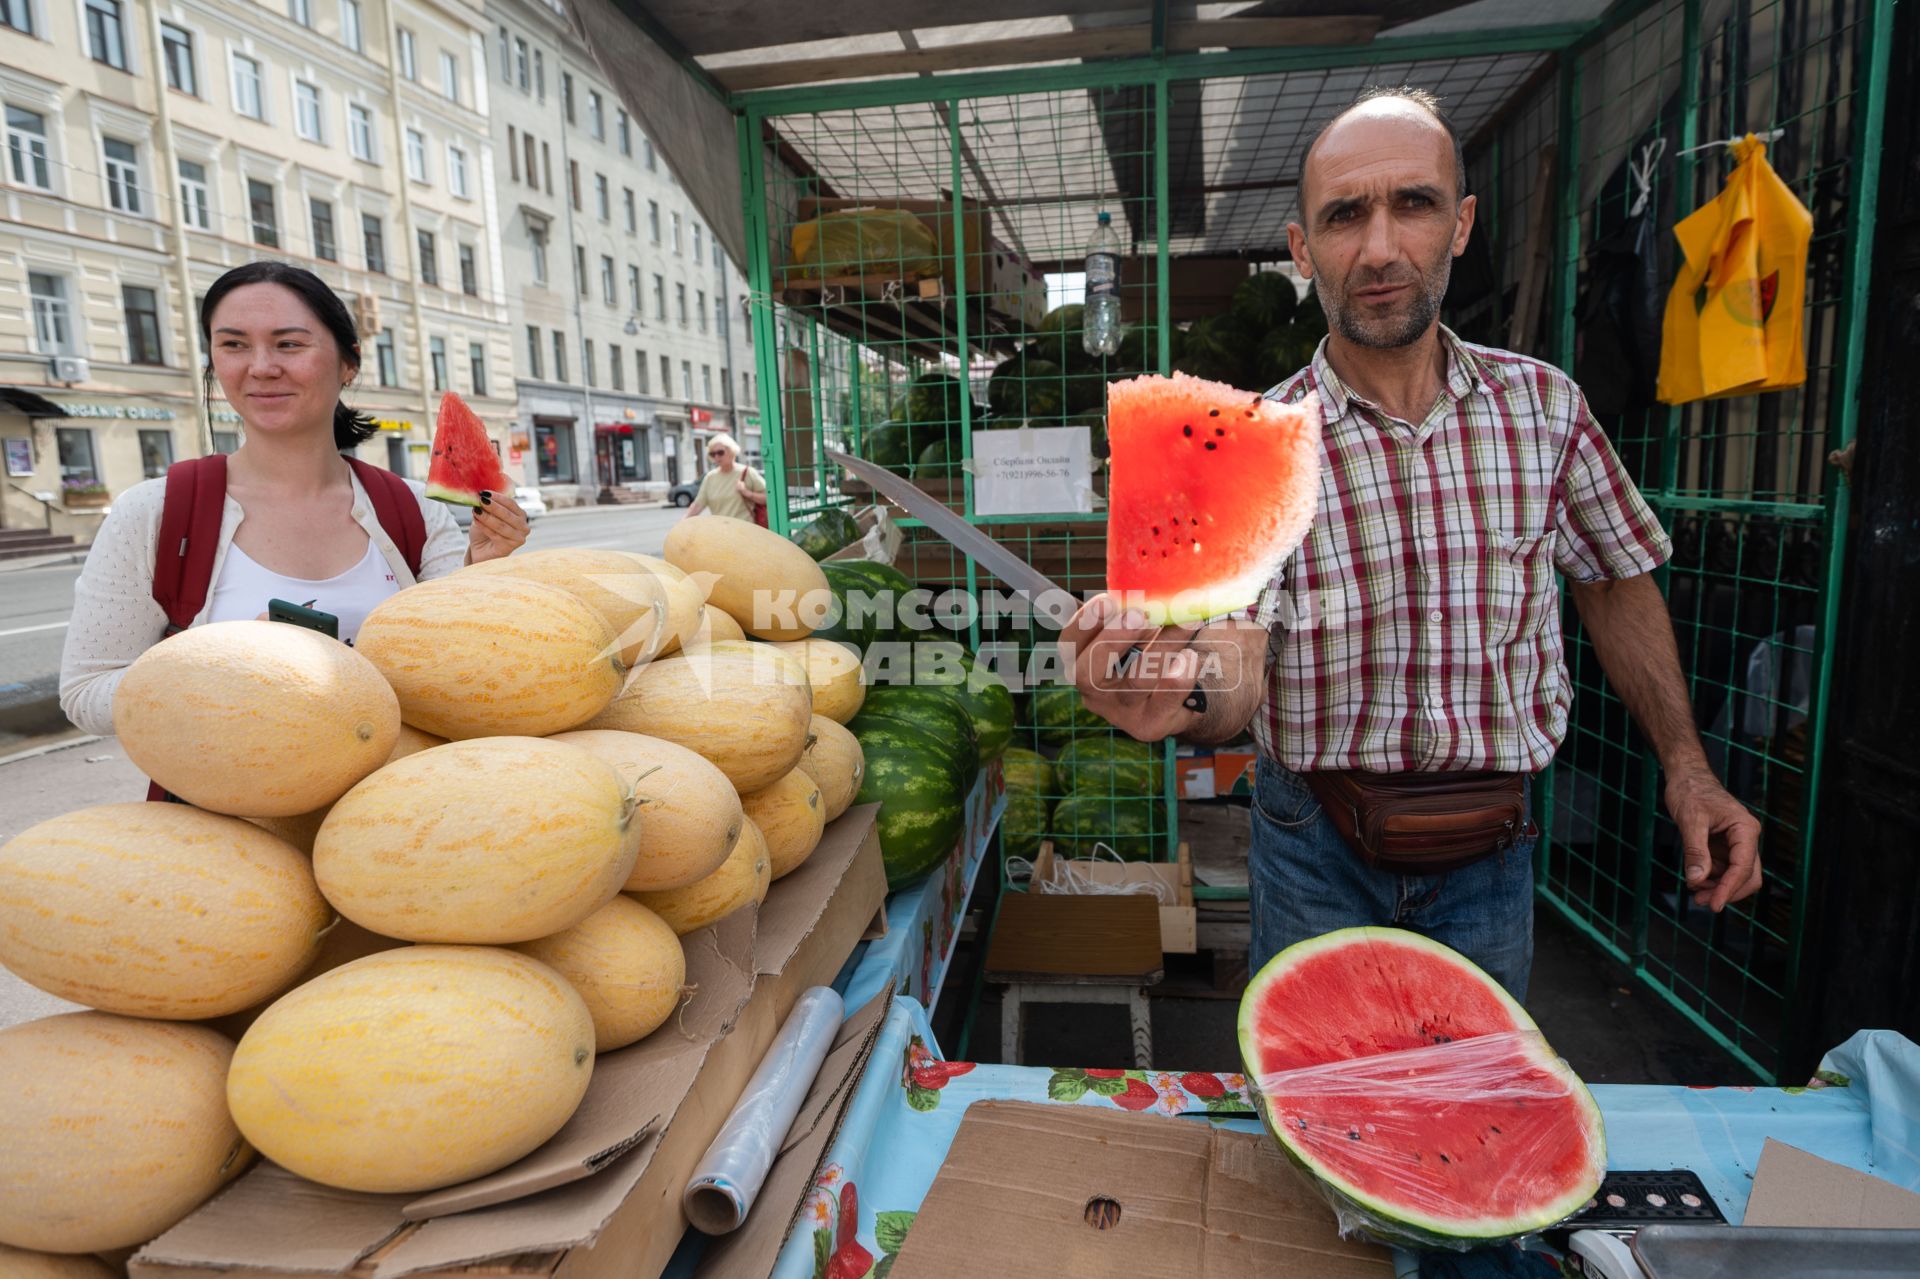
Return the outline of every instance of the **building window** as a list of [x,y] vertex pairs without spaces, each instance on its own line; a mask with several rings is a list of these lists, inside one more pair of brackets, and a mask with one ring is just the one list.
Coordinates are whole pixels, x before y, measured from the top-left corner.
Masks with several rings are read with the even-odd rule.
[[103,139],[104,174],[109,206],[117,211],[137,215],[143,212],[137,151],[133,143],[109,137]]
[[682,381],[682,398],[689,402],[693,402],[693,389],[692,366],[691,361],[682,361],[681,365]]
[[211,229],[210,192],[206,167],[201,163],[179,158],[178,163],[181,208],[186,225],[206,232]]
[[568,160],[568,191],[570,200],[574,209],[579,212],[583,208],[579,164],[577,160]]
[[440,75],[442,93],[450,100],[456,102],[460,101],[459,86],[459,60],[455,54],[443,51],[440,55]]
[[516,37],[514,41],[515,49],[515,81],[522,92],[530,91],[529,62],[529,47],[525,39]]
[[603,299],[608,306],[617,305],[617,291],[614,259],[603,254],[600,260],[600,273]]
[[301,138],[317,142],[323,141],[322,108],[321,91],[318,86],[302,81],[295,81],[296,131]]
[[584,246],[575,246],[575,266],[576,288],[579,295],[583,297],[589,296],[589,291],[586,261],[586,252]]
[[750,405],[753,403],[752,374],[743,370],[741,376],[743,402]]
[[174,460],[174,445],[172,432],[167,430],[141,429],[138,434],[144,477],[150,479],[163,477]]
[[637,204],[634,191],[630,188],[624,188],[623,192],[625,227],[626,233],[630,235],[637,234]]
[[472,393],[477,396],[484,396],[488,395],[487,382],[487,365],[484,345],[480,343],[470,343],[468,352]]
[[697,304],[696,313],[698,317],[698,331],[704,334],[708,331],[707,306],[706,293],[702,290],[697,292]]
[[571,484],[576,481],[573,444],[573,428],[571,423],[535,421],[535,440],[539,481],[543,483]]
[[574,93],[574,82],[571,73],[563,72],[561,78],[561,95],[565,122],[569,124],[575,123]]
[[478,296],[477,263],[475,247],[468,243],[461,243],[458,247],[458,259],[462,293],[472,296]]
[[640,314],[642,305],[641,273],[638,266],[630,264],[627,269],[627,275],[630,299],[630,311],[636,317]]
[[625,376],[622,350],[618,345],[610,344],[608,355],[608,369],[611,388],[616,391],[624,391]]
[[444,391],[448,385],[447,349],[444,337],[430,337],[430,365],[432,381],[432,389],[436,391]]
[[529,186],[536,190],[540,189],[540,181],[536,166],[536,160],[535,137],[530,133],[525,133],[523,137],[525,160],[526,179]]
[[[198,97],[197,77],[192,34],[186,30],[173,24],[162,22],[161,27],[165,71],[169,88]],[[25,5],[26,0],[19,0],[19,4]]]
[[672,252],[677,256],[683,255],[682,216],[679,212],[674,212],[671,216],[671,228],[672,232],[671,243]]
[[564,332],[555,329],[551,334],[554,376],[556,381],[563,382],[568,381],[565,339]]
[[703,400],[708,403],[714,403],[712,373],[711,366],[707,364],[701,364]]
[[672,393],[672,379],[670,358],[664,354],[659,357],[660,377],[661,389],[660,394],[664,397],[670,397]]
[[554,190],[552,178],[551,148],[549,143],[543,140],[541,143],[542,167],[544,179],[544,188],[550,196]]
[[241,115],[258,120],[265,120],[262,76],[260,63],[254,59],[237,53],[232,56],[232,85],[234,109]]
[[33,34],[32,16],[30,0],[0,0],[0,25],[29,35]]
[[644,153],[645,168],[650,172],[657,172],[657,159],[653,143],[650,138],[643,137],[642,142]]
[[425,135],[420,130],[409,128],[406,132],[406,163],[408,175],[411,180],[424,184],[428,181],[427,166],[427,151]]
[[651,241],[656,246],[661,244],[661,224],[660,207],[657,201],[648,200],[650,237]]
[[279,247],[279,238],[273,186],[257,179],[247,179],[247,185],[250,219],[254,243],[267,247]]
[[589,90],[587,96],[590,135],[596,140],[605,141],[605,132],[604,111],[602,97],[597,91]]
[[716,332],[724,339],[728,331],[727,317],[724,298],[716,297],[713,303],[714,320]]
[[214,452],[228,456],[237,451],[240,444],[240,432],[215,430],[211,432]]
[[610,188],[606,175],[602,174],[595,174],[597,211],[599,219],[604,222],[610,221],[611,213]]
[[526,331],[528,347],[529,377],[535,380],[543,379],[540,329],[536,326],[528,325]]
[[549,282],[549,273],[547,249],[547,228],[542,224],[529,223],[528,234],[534,282],[545,287]]
[[11,169],[14,182],[43,190],[51,190],[51,171],[45,119],[42,115],[10,105],[5,109]]
[[389,388],[399,386],[396,345],[393,330],[389,327],[380,330],[375,343],[376,355],[377,377],[380,386]]
[[467,154],[460,148],[449,145],[447,154],[448,170],[448,185],[452,194],[459,198],[470,198],[470,190]]
[[330,203],[315,197],[310,197],[310,216],[314,256],[325,261],[338,261],[338,254],[333,209]]
[[532,60],[534,84],[534,91],[539,101],[544,103],[546,87],[543,52],[535,48],[532,55]]
[[688,323],[687,290],[685,284],[676,282],[675,289],[676,313],[677,322],[684,329]]
[[702,259],[702,228],[700,223],[696,221],[692,223],[691,232],[692,259],[697,263]]
[[362,213],[363,244],[367,271],[384,274],[387,270],[384,249],[384,234],[381,220],[376,214]]
[[515,126],[509,125],[508,152],[510,164],[510,177],[512,181],[517,182],[521,180],[519,141],[519,133]]
[[409,29],[402,27],[396,29],[400,74],[408,80],[418,82],[417,52],[415,36]]
[[418,267],[421,281],[427,285],[438,286],[437,249],[434,233],[427,230],[417,230]]
[[584,339],[584,377],[586,384],[589,388],[597,387],[597,380],[595,349],[593,339]]
[[95,457],[92,430],[88,428],[55,428],[61,475],[64,484],[87,485],[100,483]]
[[129,362],[134,364],[163,365],[158,301],[155,288],[128,285],[123,287],[123,314],[128,336]]
[[636,349],[635,354],[636,390],[643,395],[650,395],[650,373],[647,354],[644,350]]
[[497,27],[497,41],[502,82],[512,85],[510,34],[505,25]]
[[665,289],[664,278],[656,272],[653,276],[653,288],[654,308],[656,320],[664,322],[666,318]]
[[370,163],[374,161],[374,135],[371,111],[368,107],[358,104],[350,104],[348,109],[349,121],[349,140],[351,153],[356,159]]
[[29,290],[34,321],[35,347],[40,354],[49,355],[74,354],[76,349],[64,277],[48,273],[29,272]]
[[359,0],[340,0],[340,22],[341,42],[350,49],[356,52],[363,52],[363,32],[362,13]]
[[92,59],[123,71],[128,70],[125,42],[123,9],[120,0],[85,0],[85,14],[89,51]]
[[301,26],[311,28],[313,24],[311,0],[289,0],[288,7],[289,17]]
[[631,157],[632,153],[631,130],[631,121],[627,112],[622,108],[616,110],[616,127],[617,141],[619,152],[622,156]]

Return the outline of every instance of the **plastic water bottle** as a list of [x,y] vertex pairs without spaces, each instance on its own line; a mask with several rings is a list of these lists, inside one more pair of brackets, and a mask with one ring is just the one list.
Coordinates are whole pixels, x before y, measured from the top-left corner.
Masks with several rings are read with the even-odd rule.
[[1083,347],[1087,354],[1095,356],[1112,356],[1118,351],[1123,333],[1120,299],[1117,290],[1118,263],[1121,242],[1111,224],[1109,213],[1103,210],[1098,214],[1098,227],[1086,250],[1085,265],[1086,282],[1082,334]]

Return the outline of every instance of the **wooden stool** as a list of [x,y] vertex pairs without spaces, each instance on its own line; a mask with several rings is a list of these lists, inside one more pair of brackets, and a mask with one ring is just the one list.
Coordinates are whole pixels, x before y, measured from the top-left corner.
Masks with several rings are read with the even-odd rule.
[[1023,1007],[1029,1003],[1098,1003],[1126,1005],[1129,1009],[1136,1066],[1144,1070],[1151,1065],[1152,1035],[1146,988],[1159,982],[1163,975],[1159,905],[1147,895],[1062,895],[1013,892],[1004,897],[986,956],[984,980],[1006,987],[1002,1007],[1002,1057],[1011,1065],[1024,1061]]

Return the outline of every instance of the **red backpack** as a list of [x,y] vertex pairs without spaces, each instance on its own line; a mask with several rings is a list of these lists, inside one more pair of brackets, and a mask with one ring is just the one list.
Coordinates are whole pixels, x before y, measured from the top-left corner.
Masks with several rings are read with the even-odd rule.
[[[213,565],[224,515],[227,472],[226,455],[215,454],[174,464],[167,471],[164,503],[153,574],[152,595],[168,617],[165,637],[188,628],[205,605],[212,586]],[[347,458],[370,500],[381,527],[400,550],[411,573],[418,578],[426,540],[425,522],[415,494],[398,475],[354,458]],[[171,798],[156,784],[150,784],[149,801]]]

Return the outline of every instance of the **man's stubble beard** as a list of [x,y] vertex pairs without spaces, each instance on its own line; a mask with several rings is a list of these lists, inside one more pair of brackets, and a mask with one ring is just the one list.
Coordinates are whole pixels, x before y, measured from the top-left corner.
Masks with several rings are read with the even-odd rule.
[[[1452,255],[1450,248],[1419,281],[1405,313],[1383,317],[1379,324],[1366,324],[1349,309],[1344,293],[1337,298],[1329,291],[1319,298],[1330,327],[1348,341],[1359,346],[1376,349],[1394,349],[1410,345],[1419,339],[1435,321],[1450,281]],[[1342,282],[1342,290],[1406,282],[1404,274],[1394,272],[1357,278],[1361,273],[1357,271]],[[1325,280],[1316,267],[1316,278]]]

